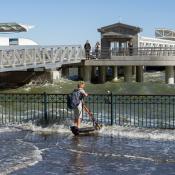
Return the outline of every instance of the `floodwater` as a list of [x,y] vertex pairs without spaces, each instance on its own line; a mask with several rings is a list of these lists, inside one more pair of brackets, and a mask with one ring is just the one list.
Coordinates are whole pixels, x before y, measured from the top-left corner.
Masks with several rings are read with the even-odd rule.
[[52,127],[43,129],[39,127],[31,126],[25,127],[27,126],[14,126],[1,128],[0,137],[1,137],[0,144],[1,144],[0,151],[1,152],[0,157],[1,164],[0,165],[0,170],[1,174],[20,175],[28,175],[32,174],[37,175],[52,175],[50,174],[59,175],[65,174],[74,175],[84,175],[88,174],[95,175],[102,174],[111,175],[115,174],[128,175],[152,175],[150,174],[159,175],[175,175],[175,130],[168,131],[154,130],[150,129],[148,130],[136,128],[126,128],[114,126],[115,127],[104,127],[100,132],[76,137],[71,133],[67,127],[56,125]]
[[[72,175],[97,175],[99,174],[106,175],[175,175],[175,130],[160,130],[140,128],[134,128],[114,126],[105,126],[98,132],[76,137],[69,131],[70,122],[63,125],[53,125],[43,128],[30,123],[18,125],[4,126],[0,126],[0,175],[4,175],[8,174],[13,175],[61,175],[65,174]],[[89,93],[107,93],[107,91],[111,91],[112,93],[133,94],[175,94],[175,85],[166,85],[163,83],[164,75],[161,71],[156,73],[146,74],[145,78],[146,82],[142,84],[138,83],[123,83],[122,79],[117,83],[106,83],[102,86],[97,84],[87,84],[86,91]],[[40,93],[44,92],[51,93],[70,93],[76,86],[77,82],[61,80],[60,82],[53,84],[46,84],[38,86],[29,84],[21,88],[3,91],[3,92],[32,93]]]

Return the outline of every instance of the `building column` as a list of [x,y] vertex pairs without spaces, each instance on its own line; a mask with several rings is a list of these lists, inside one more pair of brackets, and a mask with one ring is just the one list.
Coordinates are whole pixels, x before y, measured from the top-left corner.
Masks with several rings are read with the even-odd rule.
[[124,81],[127,82],[132,82],[132,66],[125,66],[124,69]]
[[143,72],[143,66],[136,66],[136,82],[143,82],[144,81]]
[[166,66],[165,69],[165,80],[167,84],[174,84],[174,66]]
[[118,68],[119,67],[115,66],[113,68],[113,80],[111,81],[116,82],[118,81]]
[[99,77],[99,82],[101,83],[105,83],[106,81],[106,66],[100,66],[99,69],[99,75],[98,79]]
[[51,80],[52,82],[56,82],[56,81],[60,80],[61,76],[61,71],[54,69],[56,70],[51,70],[51,74],[52,78]]
[[132,66],[132,75],[135,75],[136,73],[136,66]]
[[91,74],[92,80],[94,80],[96,79],[96,66],[94,66],[93,65]]
[[69,68],[68,67],[64,67],[63,66],[62,71],[61,75],[62,73],[62,78],[66,78],[66,80],[69,76]]
[[110,59],[111,57],[109,50],[110,52],[110,46],[111,44],[109,40],[105,38],[102,38],[101,41],[101,59]]
[[123,48],[122,47],[122,43],[123,42],[119,41],[119,49]]
[[119,51],[118,49],[119,53],[118,52],[119,56],[123,56],[122,51],[122,43],[123,42],[119,41]]
[[78,67],[78,78],[79,80],[83,80],[84,72],[84,71],[83,67]]
[[83,80],[86,82],[91,82],[91,75],[92,67],[90,66],[84,66],[83,69],[84,69]]

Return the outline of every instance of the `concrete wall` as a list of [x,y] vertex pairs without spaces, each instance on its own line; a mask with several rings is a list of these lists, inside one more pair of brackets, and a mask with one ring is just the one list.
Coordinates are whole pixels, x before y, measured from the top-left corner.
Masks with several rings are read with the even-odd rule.
[[138,40],[138,34],[134,36],[133,36],[132,40],[131,40],[133,44],[133,48],[137,48],[139,44],[139,40],[138,42],[139,38]]
[[171,65],[175,66],[175,56],[111,56],[111,59],[95,60],[86,60],[84,63],[84,65],[89,66],[116,66],[114,65],[121,66],[173,66]]
[[108,39],[102,38],[101,41],[101,59],[109,59],[110,57],[110,52],[109,54],[110,46],[110,41],[106,40]]
[[0,73],[0,87],[7,86],[5,87],[12,86],[18,86],[26,84],[32,81],[40,82],[39,81],[42,83],[45,81],[50,81],[51,83],[52,79],[51,72],[45,72],[41,71],[43,72],[36,71],[38,72],[30,71],[15,71],[13,72],[6,72]]

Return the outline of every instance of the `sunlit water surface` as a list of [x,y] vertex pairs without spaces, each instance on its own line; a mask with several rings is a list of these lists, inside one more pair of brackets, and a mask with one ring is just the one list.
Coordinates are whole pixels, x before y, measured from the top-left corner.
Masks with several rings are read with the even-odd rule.
[[0,169],[1,174],[22,175],[26,175],[33,174],[38,175],[45,174],[43,175],[56,174],[75,174],[79,175],[86,174],[117,174],[136,175],[134,174],[147,175],[151,174],[158,175],[167,175],[174,174],[175,162],[175,131],[164,130],[166,131],[159,130],[132,128],[127,128],[114,126],[112,127],[104,127],[101,131],[91,134],[76,137],[70,132],[68,127],[61,125],[55,125],[45,128],[37,127],[29,124],[27,125],[13,126],[1,128],[0,137],[1,137],[0,144],[0,162],[1,160]]

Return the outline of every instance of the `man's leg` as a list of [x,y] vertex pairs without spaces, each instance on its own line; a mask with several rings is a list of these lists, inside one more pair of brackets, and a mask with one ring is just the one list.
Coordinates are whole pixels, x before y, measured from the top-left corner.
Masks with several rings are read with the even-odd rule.
[[74,111],[74,118],[75,116],[74,121],[74,125],[78,127],[79,128],[80,128],[82,116],[82,109],[80,109],[76,108]]
[[74,126],[75,126],[79,128],[80,128],[81,123],[81,119],[79,117],[78,119],[74,119]]
[[74,119],[74,126],[78,127],[78,119]]

